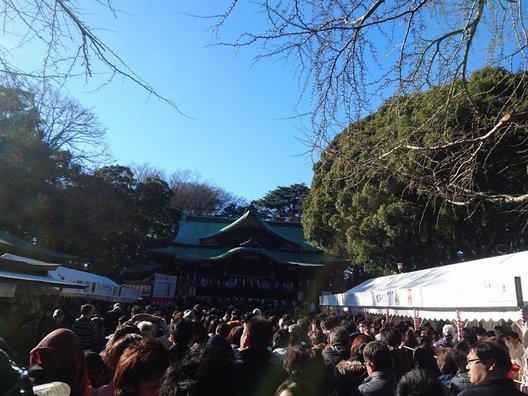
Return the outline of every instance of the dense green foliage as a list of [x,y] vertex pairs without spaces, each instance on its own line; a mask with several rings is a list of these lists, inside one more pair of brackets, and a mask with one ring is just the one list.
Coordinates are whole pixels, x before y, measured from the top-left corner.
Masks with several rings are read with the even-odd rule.
[[[513,75],[503,70],[488,68],[474,74],[467,87],[475,100],[469,101],[462,85],[455,83],[384,104],[377,112],[350,126],[333,140],[316,165],[311,191],[305,202],[303,225],[309,240],[333,253],[350,257],[355,265],[372,273],[387,273],[395,270],[398,262],[404,263],[406,271],[454,262],[462,257],[469,259],[518,250],[525,246],[527,217],[525,207],[505,201],[480,200],[477,196],[461,205],[430,192],[431,185],[436,185],[439,191],[445,191],[456,181],[471,183],[471,188],[486,194],[524,194],[528,184],[526,126],[515,123],[505,126],[489,138],[466,143],[491,130],[505,113],[523,112],[528,106],[528,98],[525,93],[528,84],[523,74]],[[447,91],[455,92],[452,100],[446,103]],[[456,197],[457,191],[452,192],[451,198]],[[438,130],[449,131],[439,135]],[[417,147],[434,149],[413,149]]]
[[156,177],[148,177],[141,181],[136,180],[129,168],[121,166],[106,166],[93,171],[82,170],[75,160],[75,152],[64,151],[49,144],[43,131],[39,112],[34,105],[32,93],[18,89],[1,87],[0,92],[0,230],[7,231],[18,237],[37,242],[41,246],[77,256],[79,265],[88,262],[92,271],[102,274],[115,275],[132,260],[142,258],[149,247],[165,246],[175,235],[179,214],[169,206],[173,193],[166,182]]
[[303,203],[310,190],[304,183],[299,183],[289,186],[279,186],[273,190],[269,191],[263,198],[253,201],[252,203],[263,218],[271,220],[279,221],[300,222],[302,218],[302,213]]

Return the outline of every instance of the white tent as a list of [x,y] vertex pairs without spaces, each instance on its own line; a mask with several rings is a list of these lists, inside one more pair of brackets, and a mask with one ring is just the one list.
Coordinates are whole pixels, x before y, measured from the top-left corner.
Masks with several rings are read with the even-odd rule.
[[83,271],[76,270],[65,267],[59,266],[55,270],[49,271],[49,276],[54,279],[82,284],[89,287],[82,289],[63,288],[60,296],[73,297],[87,297],[99,299],[110,300],[117,302],[132,302],[136,300],[140,297],[140,292],[133,289],[120,286],[109,278]]
[[528,305],[528,251],[519,253],[493,257],[406,273],[381,277],[368,280],[341,294],[320,296],[320,305],[330,307],[347,307],[352,310],[364,310],[373,313],[397,315],[412,317],[415,310],[420,318],[434,320],[453,320],[458,309],[463,320],[490,320],[494,321],[505,320],[517,321],[521,319],[521,310],[517,301],[517,289],[515,285],[515,277],[520,277],[523,295],[522,302],[523,308]]

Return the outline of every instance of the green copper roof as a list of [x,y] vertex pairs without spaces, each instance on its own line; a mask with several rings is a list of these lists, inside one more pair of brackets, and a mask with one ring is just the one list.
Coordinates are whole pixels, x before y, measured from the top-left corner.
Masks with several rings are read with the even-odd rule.
[[172,255],[178,260],[190,262],[215,261],[220,261],[237,255],[248,254],[254,254],[264,256],[280,264],[287,264],[305,266],[319,267],[331,262],[339,262],[343,260],[334,257],[318,254],[286,252],[275,250],[256,247],[213,248],[207,248],[184,246],[171,246],[166,248],[152,249],[153,252],[170,255]]
[[0,250],[10,253],[24,255],[36,259],[64,263],[74,258],[75,257],[43,248],[32,243],[12,235],[6,232],[0,231]]
[[259,255],[267,258],[279,264],[296,265],[307,267],[321,267],[328,263],[342,262],[344,260],[338,258],[324,255],[322,250],[311,245],[304,240],[304,232],[301,224],[281,222],[271,222],[262,220],[254,210],[250,210],[238,219],[232,219],[200,216],[189,216],[181,220],[178,234],[173,241],[173,246],[150,250],[154,252],[173,256],[177,260],[183,262],[221,261],[241,255]]
[[179,231],[176,237],[172,242],[176,245],[200,245],[202,240],[215,236],[222,235],[241,227],[252,218],[261,225],[262,229],[266,230],[271,234],[297,245],[302,251],[322,252],[322,250],[311,245],[305,241],[304,232],[301,224],[295,223],[263,221],[254,210],[250,210],[238,219],[223,218],[203,216],[186,216],[180,223]]

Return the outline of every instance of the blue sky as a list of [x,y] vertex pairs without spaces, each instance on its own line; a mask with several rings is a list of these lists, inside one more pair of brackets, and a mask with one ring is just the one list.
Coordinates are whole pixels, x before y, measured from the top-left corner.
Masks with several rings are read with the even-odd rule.
[[[209,46],[213,41],[212,33],[208,29],[212,21],[189,17],[181,12],[202,13],[216,12],[224,7],[219,1],[217,10],[209,9],[205,1],[165,1],[147,2],[138,0],[114,1],[114,6],[122,11],[117,18],[104,11],[87,14],[85,18],[90,26],[106,28],[98,33],[112,49],[123,58],[131,69],[163,95],[174,101],[189,118],[181,115],[167,104],[147,95],[145,91],[130,81],[119,78],[94,91],[107,76],[96,77],[86,83],[82,79],[68,83],[69,93],[87,107],[92,108],[102,124],[108,128],[108,139],[113,156],[119,164],[146,163],[170,173],[184,169],[199,172],[202,178],[230,192],[250,200],[259,198],[277,186],[303,182],[310,186],[312,174],[312,157],[303,155],[308,148],[303,142],[302,121],[292,116],[307,111],[307,105],[299,102],[300,87],[293,66],[281,61],[263,61],[253,65],[252,60],[258,48],[250,48],[237,53],[233,48]],[[240,31],[257,19],[250,13],[244,15],[242,10],[240,15],[235,15],[224,34],[229,35],[232,28]]]

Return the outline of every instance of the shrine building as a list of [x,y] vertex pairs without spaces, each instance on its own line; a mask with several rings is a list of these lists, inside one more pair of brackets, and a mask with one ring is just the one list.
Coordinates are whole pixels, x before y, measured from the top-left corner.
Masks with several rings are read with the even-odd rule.
[[305,240],[302,225],[298,223],[264,221],[254,209],[250,209],[238,219],[206,216],[187,216],[182,219],[178,233],[171,246],[151,251],[164,256],[165,268],[177,278],[176,294],[183,297],[194,296],[256,298],[282,300],[294,300],[308,302],[316,301],[325,281],[325,276],[329,269],[345,260],[325,255],[322,250],[311,245]]

